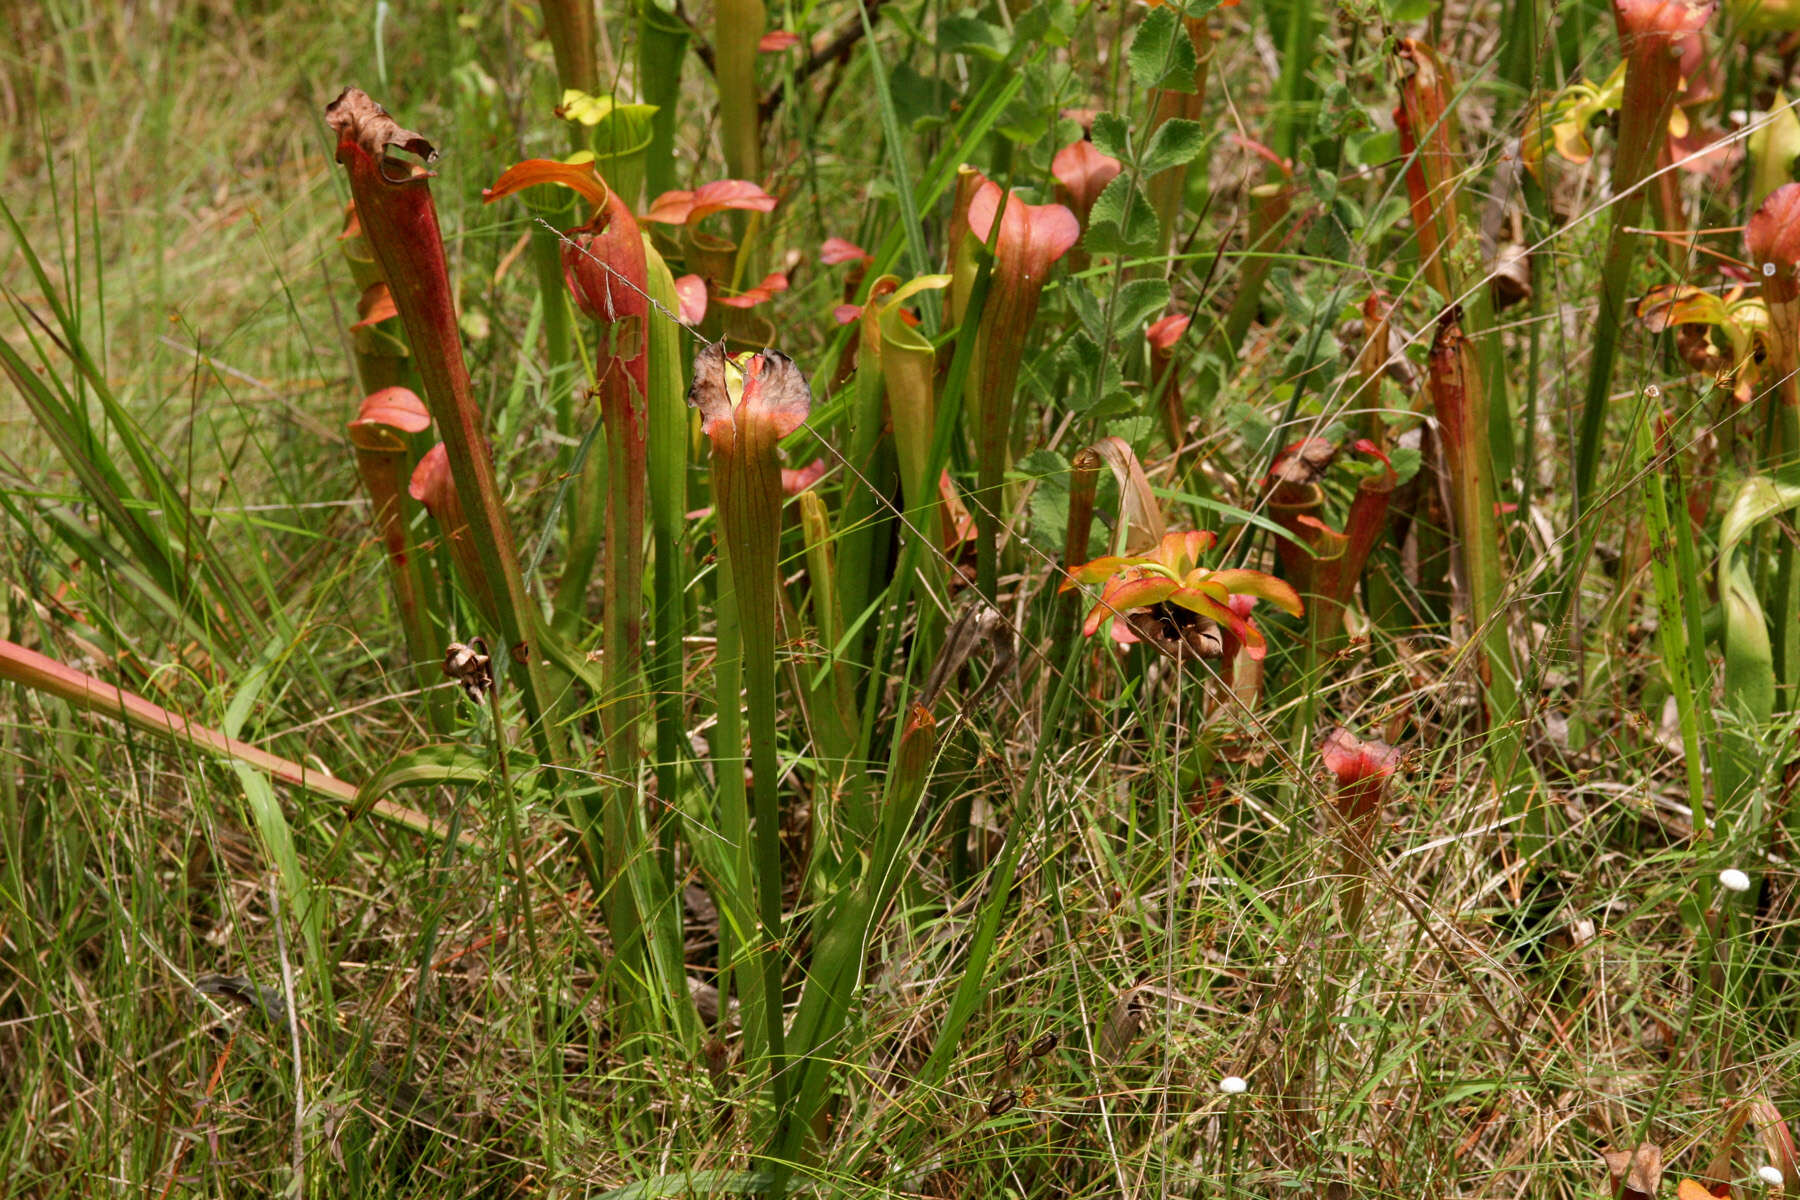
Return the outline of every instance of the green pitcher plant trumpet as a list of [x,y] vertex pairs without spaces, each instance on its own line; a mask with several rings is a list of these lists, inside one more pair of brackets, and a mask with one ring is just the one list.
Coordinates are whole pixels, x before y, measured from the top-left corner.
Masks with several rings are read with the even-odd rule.
[[993,281],[981,317],[970,375],[971,388],[966,397],[974,405],[976,455],[980,501],[976,514],[980,528],[980,585],[991,599],[996,590],[1001,486],[1007,463],[1016,384],[1027,341],[1049,270],[1080,238],[1081,228],[1075,214],[1061,204],[1034,205],[1007,193],[991,181],[983,181],[970,198],[967,214],[967,233],[980,243],[994,245]]
[[[801,426],[811,410],[811,391],[794,361],[778,351],[767,348],[736,365],[728,361],[722,342],[713,342],[697,354],[688,402],[701,413],[703,430],[712,445],[713,492],[731,590],[746,691],[754,803],[749,822],[750,845],[739,850],[754,859],[754,890],[760,930],[751,954],[760,967],[757,1000],[763,1016],[762,1034],[770,1065],[776,1142],[785,1136],[794,1084],[786,1063],[782,997],[783,925],[777,742],[776,652],[780,613],[777,571],[784,495],[778,451],[779,440]],[[741,700],[734,683],[720,688],[720,707],[736,712]],[[736,746],[723,749],[727,763],[740,753]]]

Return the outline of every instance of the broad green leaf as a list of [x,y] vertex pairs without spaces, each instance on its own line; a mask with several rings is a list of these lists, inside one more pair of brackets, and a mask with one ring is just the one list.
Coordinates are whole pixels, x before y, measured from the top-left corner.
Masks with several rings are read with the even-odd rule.
[[1781,91],[1776,90],[1766,120],[1747,137],[1747,152],[1750,163],[1751,183],[1747,197],[1754,206],[1777,188],[1794,180],[1793,169],[1796,158],[1800,156],[1800,118],[1796,117],[1793,106]]
[[1717,815],[1727,827],[1742,815],[1739,807],[1749,800],[1765,759],[1764,730],[1775,709],[1776,683],[1768,618],[1759,597],[1752,572],[1737,550],[1756,525],[1800,505],[1800,472],[1791,470],[1745,479],[1731,500],[1721,525],[1718,582],[1723,619],[1724,667],[1722,682],[1722,752],[1716,763]]
[[1023,45],[1042,45],[1060,48],[1069,44],[1074,32],[1077,13],[1074,5],[1063,0],[1050,3],[1033,3],[1017,16],[1013,29],[1013,43]]
[[1063,295],[1068,299],[1087,335],[1097,342],[1104,337],[1104,315],[1101,298],[1095,294],[1093,289],[1098,279],[1071,279],[1062,290]]
[[1375,166],[1398,158],[1400,154],[1399,134],[1391,129],[1353,137],[1346,140],[1346,157],[1349,162],[1363,166]]
[[1722,561],[1730,558],[1741,540],[1758,524],[1772,516],[1800,505],[1800,471],[1790,470],[1766,475],[1758,475],[1745,480],[1733,497],[1722,523],[1720,535],[1720,556]]
[[892,68],[890,82],[895,114],[899,124],[910,132],[919,133],[935,128],[949,119],[949,108],[954,92],[942,79],[925,76],[908,63],[900,62]]
[[1016,469],[1018,475],[1035,483],[1029,495],[1029,527],[1031,543],[1036,546],[1057,547],[1064,536],[1068,521],[1069,463],[1059,454],[1049,449],[1039,449],[1029,453],[1018,462]]
[[996,62],[1005,61],[1012,47],[1012,40],[1003,29],[971,16],[952,16],[939,21],[937,44],[939,50],[946,53],[972,54]]
[[1178,14],[1172,8],[1160,7],[1150,11],[1134,38],[1128,53],[1128,65],[1133,82],[1140,91],[1157,88],[1192,93],[1198,60]]
[[1397,477],[1397,486],[1403,486],[1411,481],[1418,473],[1422,460],[1422,453],[1417,447],[1397,446],[1390,451],[1390,464]]
[[1091,129],[1091,139],[1096,149],[1124,163],[1132,158],[1130,134],[1126,120],[1118,114],[1109,111],[1096,114]]
[[1174,117],[1157,129],[1145,150],[1140,169],[1144,175],[1154,175],[1166,169],[1189,164],[1202,152],[1209,140],[1204,128],[1199,122]]
[[1764,730],[1774,711],[1776,684],[1768,622],[1746,563],[1733,559],[1723,568],[1719,582],[1724,623],[1724,666],[1721,691],[1721,726],[1728,731],[1717,766],[1718,820],[1728,826],[1735,823],[1735,807],[1748,799],[1748,789],[1758,774],[1767,748],[1762,745]]
[[1111,182],[1096,201],[1090,216],[1090,225],[1083,242],[1084,248],[1094,254],[1147,254],[1155,252],[1160,236],[1159,220],[1154,210],[1129,177],[1122,174]]
[[[1097,341],[1083,333],[1069,339],[1054,361],[1061,375],[1073,383],[1068,402],[1071,410],[1079,414],[1104,414],[1130,405],[1130,395],[1125,389],[1121,370],[1115,356],[1103,354]],[[1028,362],[1024,365],[1036,375],[1036,364]],[[1043,380],[1047,388],[1054,381]]]
[[1168,307],[1171,296],[1169,284],[1161,278],[1131,280],[1122,285],[1114,305],[1114,338],[1120,339],[1137,333],[1155,316]]

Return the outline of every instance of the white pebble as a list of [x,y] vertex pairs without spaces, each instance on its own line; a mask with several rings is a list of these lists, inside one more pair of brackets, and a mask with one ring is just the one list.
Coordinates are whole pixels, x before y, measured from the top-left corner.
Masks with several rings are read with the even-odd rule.
[[1785,1181],[1782,1171],[1773,1165],[1765,1165],[1757,1169],[1757,1176],[1765,1183],[1772,1187],[1782,1187]]
[[1751,885],[1750,879],[1743,871],[1733,868],[1722,870],[1719,876],[1719,883],[1730,892],[1741,893],[1748,891]]
[[1246,1080],[1236,1075],[1230,1075],[1221,1079],[1219,1083],[1219,1090],[1228,1095],[1239,1095],[1246,1092],[1248,1086]]

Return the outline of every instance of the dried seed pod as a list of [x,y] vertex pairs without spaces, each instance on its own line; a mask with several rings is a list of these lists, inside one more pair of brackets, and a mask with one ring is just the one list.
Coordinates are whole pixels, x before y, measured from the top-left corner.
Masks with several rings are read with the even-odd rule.
[[1040,1058],[1052,1052],[1059,1043],[1060,1034],[1055,1031],[1051,1031],[1041,1036],[1031,1045],[1029,1053],[1032,1058]]
[[986,1115],[991,1118],[999,1117],[1014,1107],[1018,1099],[1017,1093],[1011,1090],[1001,1092],[991,1099],[986,1107]]
[[444,662],[444,674],[461,685],[472,700],[483,701],[494,684],[490,656],[483,640],[476,636],[467,643],[452,643],[447,649]]

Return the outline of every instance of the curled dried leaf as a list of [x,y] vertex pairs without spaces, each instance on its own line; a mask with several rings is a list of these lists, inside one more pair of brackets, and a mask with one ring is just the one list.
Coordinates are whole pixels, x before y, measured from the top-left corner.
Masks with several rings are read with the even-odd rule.
[[1663,1171],[1663,1155],[1659,1146],[1651,1142],[1643,1142],[1634,1150],[1603,1150],[1600,1155],[1605,1161],[1611,1181],[1612,1192],[1622,1200],[1654,1200],[1660,1189]]

